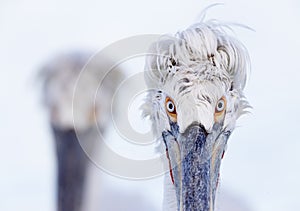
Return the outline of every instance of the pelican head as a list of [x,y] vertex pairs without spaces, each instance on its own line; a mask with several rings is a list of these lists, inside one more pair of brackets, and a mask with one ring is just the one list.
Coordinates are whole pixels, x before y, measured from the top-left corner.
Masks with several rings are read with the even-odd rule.
[[191,26],[185,30],[178,33],[174,36],[165,36],[152,45],[149,55],[146,60],[145,74],[146,82],[150,90],[147,97],[144,108],[145,116],[149,116],[153,124],[153,130],[163,145],[169,162],[171,187],[174,191],[175,210],[185,211],[190,210],[210,211],[214,209],[214,204],[219,175],[220,164],[227,145],[227,141],[234,128],[237,118],[246,111],[248,104],[243,95],[243,90],[249,65],[248,53],[244,46],[237,40],[226,32],[226,26],[215,22],[206,22]]

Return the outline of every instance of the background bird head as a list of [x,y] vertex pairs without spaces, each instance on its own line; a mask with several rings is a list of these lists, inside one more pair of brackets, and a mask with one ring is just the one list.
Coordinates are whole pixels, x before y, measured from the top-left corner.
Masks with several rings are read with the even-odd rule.
[[59,54],[43,66],[39,74],[43,87],[43,101],[45,105],[49,110],[50,121],[53,126],[64,129],[72,129],[76,128],[79,131],[84,131],[89,128],[96,127],[96,122],[103,133],[103,128],[108,125],[111,98],[117,87],[117,84],[122,80],[123,75],[120,69],[115,68],[114,71],[109,71],[114,62],[109,56],[98,54],[93,55],[91,52],[81,51]]

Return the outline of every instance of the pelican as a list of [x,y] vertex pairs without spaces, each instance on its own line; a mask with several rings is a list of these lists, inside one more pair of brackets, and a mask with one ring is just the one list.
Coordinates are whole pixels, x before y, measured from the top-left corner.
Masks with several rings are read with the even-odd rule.
[[[40,72],[40,77],[43,82],[43,100],[49,114],[51,127],[55,141],[57,161],[57,211],[77,211],[82,210],[83,198],[85,186],[88,162],[88,158],[80,145],[78,137],[80,137],[91,149],[97,147],[92,144],[92,139],[96,139],[97,127],[104,134],[108,121],[108,115],[110,107],[110,99],[118,83],[122,76],[120,72],[112,71],[105,83],[102,83],[105,94],[100,97],[92,98],[101,82],[99,78],[104,77],[108,69],[109,65],[114,64],[109,59],[102,56],[95,56],[92,63],[87,64],[92,54],[87,52],[72,52],[59,55],[45,64]],[[97,121],[98,127],[95,125]]]
[[149,90],[143,107],[144,116],[149,117],[152,122],[152,129],[157,138],[161,141],[168,163],[170,174],[165,180],[164,189],[164,210],[193,211],[215,211],[215,200],[219,177],[220,165],[226,149],[228,139],[235,127],[237,119],[250,107],[243,93],[246,82],[250,61],[247,50],[242,43],[232,36],[229,30],[230,26],[217,21],[202,21],[199,23],[191,26],[185,30],[177,32],[174,36],[163,36],[150,47],[150,52],[146,59],[145,70],[145,80]]

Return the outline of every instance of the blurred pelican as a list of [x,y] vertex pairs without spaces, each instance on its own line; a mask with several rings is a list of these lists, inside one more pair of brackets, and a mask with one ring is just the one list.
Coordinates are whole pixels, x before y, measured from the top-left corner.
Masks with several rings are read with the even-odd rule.
[[[102,80],[107,73],[108,69],[113,63],[107,58],[95,56],[92,61],[87,66],[87,63],[92,54],[90,53],[76,52],[74,53],[62,54],[49,61],[42,69],[40,73],[43,83],[43,101],[48,111],[49,115],[50,123],[56,145],[57,167],[57,211],[78,211],[82,209],[82,203],[85,186],[88,158],[82,148],[80,143],[89,142],[85,144],[90,149],[84,149],[89,151],[95,147],[94,144],[89,144],[90,139],[94,139],[97,137],[96,133],[103,133],[108,123],[108,117],[111,99],[116,86],[122,77],[121,73],[116,71],[110,74],[107,80]],[[106,95],[99,96],[95,94],[100,85]]]

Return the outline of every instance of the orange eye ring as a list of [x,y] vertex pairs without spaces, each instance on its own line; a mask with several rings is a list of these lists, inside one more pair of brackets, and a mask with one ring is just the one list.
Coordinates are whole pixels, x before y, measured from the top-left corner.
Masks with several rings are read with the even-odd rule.
[[175,103],[173,101],[170,97],[166,97],[165,103],[165,107],[167,114],[168,114],[172,121],[176,122],[177,120],[177,115]]
[[220,98],[217,103],[215,108],[215,112],[214,116],[215,122],[220,121],[222,118],[225,112],[227,105],[226,99],[224,96]]

